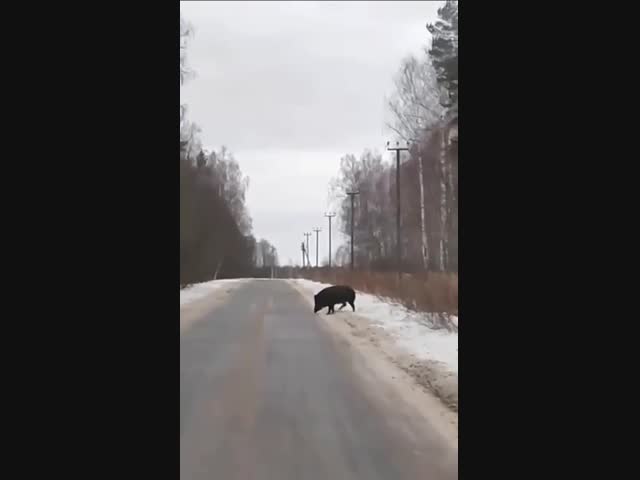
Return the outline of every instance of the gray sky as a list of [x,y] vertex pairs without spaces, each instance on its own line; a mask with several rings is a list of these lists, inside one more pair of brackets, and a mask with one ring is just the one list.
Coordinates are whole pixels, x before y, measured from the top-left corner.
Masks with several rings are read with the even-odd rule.
[[[405,55],[420,54],[428,39],[425,23],[434,21],[441,2],[217,2],[181,2],[182,17],[193,25],[195,33],[188,46],[188,64],[197,74],[181,88],[181,103],[188,103],[188,118],[202,127],[201,140],[208,150],[226,145],[237,159],[244,174],[250,177],[247,205],[253,221],[253,233],[258,238],[266,238],[277,248],[281,264],[301,262],[300,244],[306,233],[320,227],[320,259],[328,257],[328,220],[322,215],[329,208],[327,196],[329,180],[338,173],[340,157],[349,152],[358,155],[366,148],[384,151],[386,140],[395,140],[384,124],[389,118],[384,101],[393,91],[393,77]],[[333,252],[343,239],[333,227]],[[315,265],[315,233],[310,240],[312,261]]]

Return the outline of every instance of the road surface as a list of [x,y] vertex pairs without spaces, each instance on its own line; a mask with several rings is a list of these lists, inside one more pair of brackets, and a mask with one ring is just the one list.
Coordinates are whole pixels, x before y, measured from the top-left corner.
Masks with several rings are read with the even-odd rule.
[[347,345],[336,340],[322,323],[336,317],[314,315],[307,301],[287,282],[276,280],[254,280],[242,285],[232,292],[225,303],[216,306],[182,332],[180,338],[180,480],[216,479],[227,480],[291,480],[412,479],[449,480],[457,478],[457,452],[424,419],[412,414],[408,407],[388,394],[362,360]]

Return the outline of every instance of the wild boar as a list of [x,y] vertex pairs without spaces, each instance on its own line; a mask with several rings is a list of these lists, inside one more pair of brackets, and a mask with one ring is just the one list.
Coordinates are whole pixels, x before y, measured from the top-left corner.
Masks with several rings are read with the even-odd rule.
[[314,296],[314,314],[325,307],[328,307],[327,314],[335,313],[334,308],[335,304],[341,303],[340,311],[345,307],[348,302],[355,312],[355,290],[349,286],[339,285],[337,286],[331,286],[324,289]]

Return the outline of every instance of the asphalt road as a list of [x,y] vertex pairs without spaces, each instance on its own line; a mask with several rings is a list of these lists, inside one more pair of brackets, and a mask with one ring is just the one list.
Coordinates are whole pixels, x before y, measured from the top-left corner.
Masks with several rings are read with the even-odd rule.
[[182,480],[214,479],[289,480],[412,479],[447,480],[457,478],[457,455],[423,419],[413,415],[401,402],[394,405],[376,389],[376,380],[364,374],[363,361],[345,345],[335,340],[321,323],[332,318],[312,314],[312,309],[294,288],[282,281],[256,280],[240,286],[225,303],[208,312],[180,336],[180,474]]

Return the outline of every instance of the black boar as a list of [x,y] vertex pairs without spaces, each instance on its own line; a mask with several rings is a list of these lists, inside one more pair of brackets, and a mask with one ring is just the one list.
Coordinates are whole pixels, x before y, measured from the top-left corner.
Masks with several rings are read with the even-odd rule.
[[331,286],[324,289],[314,296],[314,313],[316,313],[324,307],[328,307],[327,314],[335,313],[334,308],[335,304],[342,303],[340,310],[345,307],[348,302],[355,312],[355,290],[348,286],[338,285],[340,286]]

